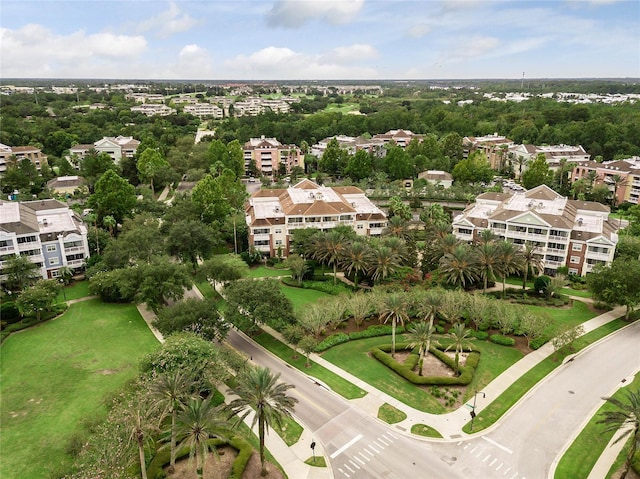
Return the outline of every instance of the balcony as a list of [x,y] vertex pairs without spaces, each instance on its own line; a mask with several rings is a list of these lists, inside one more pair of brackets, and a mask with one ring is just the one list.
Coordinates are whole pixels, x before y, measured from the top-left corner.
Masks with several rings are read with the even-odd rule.
[[547,248],[545,253],[559,255],[565,256],[567,252],[567,250],[565,249]]
[[76,247],[69,247],[68,249],[66,246],[64,250],[65,254],[77,253],[81,253],[85,252],[84,247],[80,246]]
[[270,252],[270,245],[255,245],[254,247],[257,251],[264,252]]
[[369,235],[372,236],[380,236],[382,233],[384,228],[370,228],[369,231]]
[[18,251],[24,251],[34,249],[38,249],[41,247],[39,242],[35,241],[33,242],[19,243],[18,246]]
[[11,246],[8,246],[0,247],[0,253],[13,253],[15,252],[15,248],[12,244]]
[[269,241],[270,239],[270,234],[266,233],[268,234],[255,234],[253,235],[254,241]]
[[606,253],[598,252],[587,251],[585,255],[586,260],[587,259],[593,259],[607,261],[610,259],[610,253]]
[[561,266],[564,263],[561,261],[557,261],[549,260],[545,259],[544,262],[545,267],[553,268],[557,268]]
[[569,236],[563,236],[549,235],[548,237],[549,241],[553,241],[568,242],[569,238]]
[[85,262],[84,263],[84,259],[80,259],[76,260],[71,260],[67,262],[67,266],[71,268],[76,268],[84,266]]

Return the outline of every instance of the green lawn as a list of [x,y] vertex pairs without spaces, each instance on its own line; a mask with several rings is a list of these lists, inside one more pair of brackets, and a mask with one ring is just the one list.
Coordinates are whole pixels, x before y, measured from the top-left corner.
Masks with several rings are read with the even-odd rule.
[[322,298],[329,297],[329,294],[312,289],[297,288],[285,285],[281,285],[281,289],[284,295],[293,303],[294,311],[298,311],[307,305],[307,304],[315,302]]
[[551,325],[545,330],[545,334],[549,337],[555,337],[561,331],[563,327],[568,326],[573,327],[583,323],[599,315],[589,309],[585,303],[578,301],[574,301],[571,308],[554,308],[529,305],[528,308],[539,314],[546,314],[553,320]]
[[367,393],[358,387],[327,369],[311,361],[311,365],[308,369],[305,364],[306,360],[302,354],[298,353],[298,358],[293,360],[294,351],[285,344],[266,333],[263,333],[251,338],[270,351],[284,361],[300,370],[309,376],[317,378],[334,391],[347,399],[354,399],[364,397]]
[[[604,411],[612,411],[617,408],[609,403],[605,403],[591,419],[583,429],[563,456],[559,463],[554,476],[559,479],[567,479],[565,478],[578,479],[587,478],[591,470],[601,454],[607,446],[609,441],[613,436],[613,431],[605,432],[606,425],[600,424],[596,424],[601,418],[600,413]],[[637,374],[633,381],[613,394],[614,397],[622,401],[626,402],[626,391],[631,390],[637,390],[640,386],[640,374]]]
[[[368,354],[371,348],[391,343],[391,336],[384,336],[350,341],[331,348],[323,353],[322,357],[371,385],[404,403],[422,411],[436,414],[448,412],[441,403],[424,389],[419,388],[410,383]],[[502,346],[486,341],[472,341],[481,352],[481,358],[473,379],[467,390],[471,391],[476,388],[480,389],[517,361],[522,358],[522,353],[515,348]],[[464,399],[473,394],[469,392]],[[402,341],[402,337],[398,337],[398,342]]]
[[88,285],[89,287],[89,282],[85,280],[85,281],[74,282],[68,286],[64,287],[62,291],[58,295],[56,299],[56,303],[77,299],[89,296]]
[[64,453],[70,439],[81,432],[83,425],[102,419],[105,412],[102,400],[138,374],[138,358],[158,347],[158,343],[133,305],[106,304],[95,299],[73,304],[63,316],[34,328],[13,335],[6,340],[0,349],[0,384],[2,433],[0,437],[0,477],[28,479],[48,478],[48,471],[57,470],[70,458]]
[[291,276],[290,270],[285,268],[281,269],[268,268],[264,266],[258,266],[249,270],[249,278],[279,277],[280,276]]

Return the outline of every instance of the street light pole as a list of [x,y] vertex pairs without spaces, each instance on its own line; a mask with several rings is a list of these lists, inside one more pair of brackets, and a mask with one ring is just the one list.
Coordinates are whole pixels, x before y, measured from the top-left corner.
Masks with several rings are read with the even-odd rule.
[[474,395],[474,399],[472,409],[470,413],[471,417],[470,431],[472,432],[473,430],[473,423],[476,416],[475,410],[476,406],[476,401],[478,393],[482,394],[483,399],[486,398],[486,394],[484,392],[480,391],[475,391]]

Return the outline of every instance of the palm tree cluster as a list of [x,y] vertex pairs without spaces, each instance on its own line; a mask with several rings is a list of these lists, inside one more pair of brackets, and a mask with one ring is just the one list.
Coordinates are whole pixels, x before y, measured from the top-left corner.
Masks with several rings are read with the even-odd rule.
[[384,281],[396,272],[400,267],[409,263],[410,256],[406,241],[400,236],[390,235],[379,238],[358,236],[351,230],[347,231],[339,228],[328,231],[318,231],[307,244],[303,245],[301,253],[306,257],[317,261],[325,265],[332,267],[334,276],[334,285],[336,281],[338,270],[353,278],[356,287],[359,280],[366,278],[375,283]]
[[168,446],[170,452],[169,471],[174,472],[178,451],[189,450],[189,461],[193,460],[197,477],[203,479],[207,456],[211,452],[216,454],[216,448],[212,439],[228,440],[237,434],[233,431],[251,410],[255,411],[252,427],[257,423],[260,442],[260,457],[264,473],[265,469],[264,435],[267,430],[275,425],[281,428],[283,419],[291,416],[296,400],[286,393],[293,386],[279,382],[279,375],[265,368],[243,370],[237,378],[239,386],[229,392],[237,397],[228,404],[215,399],[215,395],[202,390],[202,384],[193,374],[182,369],[174,370],[157,375],[141,377],[128,391],[117,398],[107,420],[95,432],[81,453],[82,465],[72,478],[130,477],[130,468],[136,456],[141,478],[147,479],[147,459],[150,452],[154,453]]
[[543,261],[539,251],[539,247],[534,243],[526,243],[521,249],[514,243],[496,238],[490,230],[483,230],[475,244],[469,244],[461,241],[450,233],[435,236],[424,249],[423,260],[428,264],[437,265],[441,279],[445,282],[459,287],[466,288],[476,283],[482,283],[484,293],[490,281],[502,280],[504,292],[506,276],[518,273],[524,276],[523,288],[525,288],[528,275],[531,270],[538,273],[543,269]]

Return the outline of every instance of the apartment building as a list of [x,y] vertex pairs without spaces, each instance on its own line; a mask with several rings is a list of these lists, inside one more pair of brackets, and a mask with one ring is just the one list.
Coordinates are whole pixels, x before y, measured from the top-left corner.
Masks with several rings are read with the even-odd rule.
[[[535,160],[539,154],[544,154],[550,169],[557,170],[560,166],[563,160],[578,164],[582,164],[590,161],[590,155],[586,152],[582,146],[560,145],[553,145],[539,146],[527,144],[522,144],[510,148],[509,151],[513,158],[523,157],[528,162]],[[523,167],[523,171],[527,170],[526,163]]]
[[201,118],[209,118],[220,119],[224,117],[223,109],[216,105],[207,103],[197,103],[195,104],[185,105],[183,109],[184,113],[188,113]]
[[504,167],[509,155],[509,149],[514,147],[514,142],[507,137],[498,135],[498,133],[477,137],[467,137],[463,138],[463,149],[465,159],[471,153],[477,151],[481,151],[489,162],[491,168],[499,170]]
[[145,103],[138,106],[131,107],[130,109],[132,112],[136,112],[144,114],[148,116],[168,116],[172,114],[176,114],[176,109],[167,106],[163,104]]
[[538,256],[543,260],[545,274],[554,275],[560,266],[567,266],[570,273],[584,275],[592,270],[597,264],[610,264],[613,260],[615,250],[618,239],[616,223],[609,220],[610,208],[599,203],[571,200],[560,195],[544,184],[528,191],[511,193],[483,193],[476,198],[476,202],[470,205],[453,220],[453,232],[457,238],[467,241],[475,241],[483,230],[489,229],[498,237],[523,247],[528,244],[536,244]]
[[640,157],[633,157],[621,160],[600,163],[594,162],[589,162],[578,165],[572,170],[571,181],[573,183],[584,178],[589,179],[593,178],[595,184],[604,184],[608,186],[612,194],[616,195],[616,204],[620,204],[624,202],[629,202],[635,204],[640,204]]
[[27,257],[39,267],[39,273],[43,279],[59,278],[61,268],[68,267],[74,270],[82,270],[89,255],[87,236],[87,228],[78,215],[65,204],[56,200],[48,199],[25,202],[10,202],[0,200],[0,279],[6,279],[5,270],[9,257],[19,255]]
[[380,236],[387,223],[386,215],[366,197],[363,191],[354,186],[338,187],[321,186],[307,179],[285,189],[264,189],[252,194],[245,207],[247,224],[249,231],[249,244],[264,255],[273,256],[280,254],[287,256],[289,252],[291,234],[296,228],[314,228],[322,230],[330,230],[339,225],[350,226],[360,236]]
[[85,157],[92,150],[98,153],[106,153],[118,164],[122,158],[133,158],[136,152],[140,142],[132,137],[117,136],[119,137],[104,137],[92,144],[81,144],[73,146],[69,150],[69,160],[77,166],[77,162]]
[[384,144],[385,146],[384,140],[380,138],[374,138],[368,139],[360,136],[358,137],[354,137],[342,135],[335,135],[337,136],[328,137],[311,146],[311,154],[319,158],[322,157],[330,142],[335,139],[341,148],[346,150],[351,155],[355,155],[357,151],[364,150],[372,154],[383,157],[385,153]]
[[386,145],[392,143],[403,148],[409,145],[409,144],[414,138],[421,142],[425,136],[416,134],[409,130],[396,129],[398,130],[389,130],[388,132],[374,135],[373,138],[375,140],[382,140],[383,144]]
[[0,174],[4,173],[11,162],[14,158],[18,162],[24,159],[28,159],[31,161],[38,171],[40,171],[43,165],[47,164],[47,156],[43,154],[41,150],[35,147],[29,146],[8,146],[0,143]]
[[304,156],[301,149],[296,145],[284,145],[274,138],[266,138],[262,135],[261,138],[253,138],[244,144],[243,151],[245,166],[245,171],[249,174],[249,167],[252,161],[253,161],[257,169],[262,175],[273,176],[277,174],[281,165],[283,165],[288,175],[294,167],[298,166],[304,169]]

